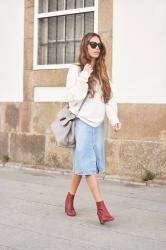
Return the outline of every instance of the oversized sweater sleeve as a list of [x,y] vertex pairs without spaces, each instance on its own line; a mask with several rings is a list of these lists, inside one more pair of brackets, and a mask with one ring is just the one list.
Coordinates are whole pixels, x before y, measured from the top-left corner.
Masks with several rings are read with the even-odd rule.
[[111,89],[112,91],[112,95],[109,101],[108,102],[107,104],[106,102],[106,114],[111,124],[113,125],[117,123],[119,123],[118,115],[118,111],[117,104],[115,96],[115,92],[113,84],[112,84],[110,80]]

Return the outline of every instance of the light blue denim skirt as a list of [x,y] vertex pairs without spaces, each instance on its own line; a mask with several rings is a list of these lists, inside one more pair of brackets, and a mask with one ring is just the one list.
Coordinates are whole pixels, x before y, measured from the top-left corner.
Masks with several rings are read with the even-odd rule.
[[93,127],[82,121],[78,118],[76,118],[75,127],[75,133],[76,145],[74,149],[73,147],[73,171],[75,174],[82,175],[89,175],[96,174],[104,172],[105,168],[105,160],[104,139],[104,122],[102,123],[97,127]]

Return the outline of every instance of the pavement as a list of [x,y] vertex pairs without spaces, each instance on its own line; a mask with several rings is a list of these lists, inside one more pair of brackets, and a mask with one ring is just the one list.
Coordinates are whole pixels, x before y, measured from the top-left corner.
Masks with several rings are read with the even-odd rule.
[[102,225],[99,222],[96,212],[96,205],[88,188],[85,178],[83,178],[81,182],[75,197],[75,208],[78,216],[72,217],[67,216],[64,212],[64,201],[70,185],[71,175],[59,172],[28,168],[4,167],[0,166],[0,250],[166,250],[166,186],[152,186],[136,185],[105,180],[99,178],[101,193],[107,207],[115,218],[115,220]]

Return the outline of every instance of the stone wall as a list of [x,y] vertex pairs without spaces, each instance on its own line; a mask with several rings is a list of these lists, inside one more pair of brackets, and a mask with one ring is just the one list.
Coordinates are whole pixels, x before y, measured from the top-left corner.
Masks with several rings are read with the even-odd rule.
[[[33,30],[34,0],[25,0],[25,22],[24,65],[24,103],[0,103],[0,157],[2,158],[4,154],[8,154],[11,158],[12,162],[34,165],[36,167],[46,166],[51,168],[58,167],[68,169],[72,169],[71,150],[57,147],[49,126],[64,103],[33,103],[34,86],[64,86],[66,78],[67,69],[41,70],[33,70]],[[157,179],[166,180],[166,105],[154,104],[119,104],[119,117],[122,123],[122,130],[117,133],[113,132],[107,120],[105,124],[106,169],[106,173],[112,175],[119,177],[135,180],[140,180],[145,167],[157,173]],[[99,31],[107,48],[107,64],[111,74],[112,28],[112,0],[99,1]],[[108,25],[107,20],[110,20]]]
[[[123,126],[121,131],[117,133],[113,132],[107,120],[105,124],[105,137],[106,159],[106,173],[120,177],[135,180],[140,180],[145,167],[149,169],[156,173],[157,173],[157,179],[166,180],[166,109],[166,105],[119,104],[119,116]],[[52,168],[59,168],[72,169],[72,153],[70,149],[65,149],[57,147],[52,133],[50,128],[50,124],[63,104],[58,103],[41,103],[26,102],[22,103],[0,103],[0,157],[7,153],[11,158],[11,161],[14,162],[33,165],[37,167],[46,166]]]

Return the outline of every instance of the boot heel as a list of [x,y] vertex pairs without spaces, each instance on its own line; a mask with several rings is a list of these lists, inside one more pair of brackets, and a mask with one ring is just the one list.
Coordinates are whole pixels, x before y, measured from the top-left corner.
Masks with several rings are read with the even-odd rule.
[[67,205],[65,200],[65,214],[67,211]]
[[101,215],[97,214],[100,222],[100,224],[104,224],[104,222],[100,216]]

